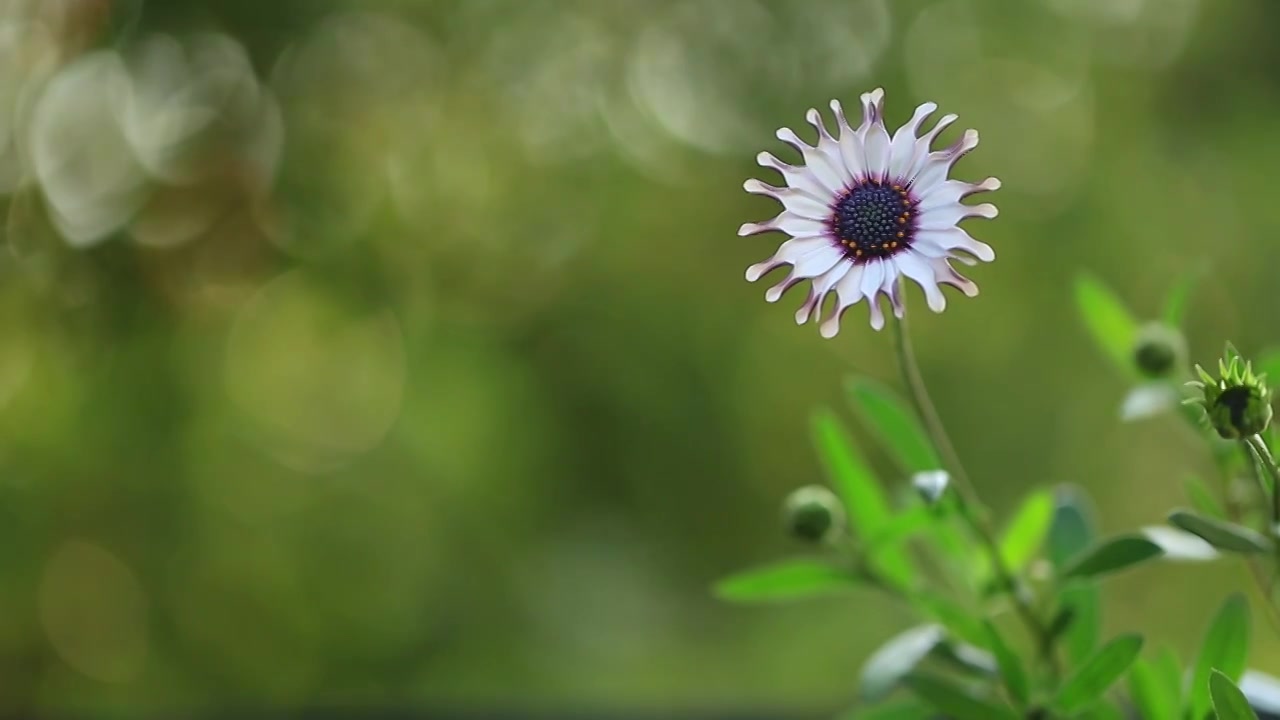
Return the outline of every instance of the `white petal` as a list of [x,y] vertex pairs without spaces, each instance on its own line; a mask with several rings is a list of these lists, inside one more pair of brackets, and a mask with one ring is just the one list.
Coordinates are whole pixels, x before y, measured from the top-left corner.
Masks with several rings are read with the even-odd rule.
[[973,238],[963,228],[951,227],[943,230],[920,230],[915,237],[912,247],[928,257],[946,257],[958,250],[965,252],[984,262],[992,262],[995,257],[994,250],[988,245]]
[[886,264],[884,260],[875,259],[866,263],[860,286],[861,291],[864,296],[873,299],[878,292],[880,292],[886,278]]
[[787,210],[772,219],[759,223],[745,223],[740,227],[738,232],[739,236],[747,236],[772,231],[780,231],[793,236],[813,236],[821,234],[826,231],[825,223],[814,219],[803,217]]
[[807,168],[795,166],[782,161],[772,154],[767,152],[762,152],[757,155],[757,163],[763,167],[777,171],[782,175],[785,183],[790,187],[810,194],[819,199],[834,199],[835,193],[822,184]]
[[953,203],[953,204],[925,211],[919,215],[920,228],[926,230],[940,230],[955,226],[962,220],[973,217],[979,217],[989,219],[996,217],[999,211],[993,204],[987,203],[972,206],[961,203]]
[[832,247],[832,241],[825,237],[802,237],[791,239],[781,244],[773,256],[762,262],[752,265],[747,269],[746,278],[749,282],[754,282],[775,269],[783,265],[796,265],[809,255],[820,252]]
[[860,127],[860,133],[863,137],[867,174],[872,177],[882,177],[888,169],[890,139],[883,122],[883,91],[878,90],[872,93],[863,95],[862,99],[864,110],[864,132]]
[[957,273],[946,259],[931,259],[929,262],[933,269],[937,282],[950,285],[960,290],[968,297],[976,297],[979,293],[978,286],[969,279]]
[[862,299],[861,282],[865,269],[865,265],[860,264],[852,266],[835,287],[836,298],[836,306],[831,316],[820,324],[820,334],[825,338],[831,338],[838,334],[841,320],[846,311]]
[[786,209],[800,216],[816,220],[825,220],[831,215],[831,208],[825,203],[820,201],[808,192],[794,188],[780,188],[769,185],[755,179],[749,179],[744,184],[744,188],[748,193],[769,196],[781,202]]
[[932,152],[932,145],[939,134],[957,120],[958,116],[954,114],[948,114],[940,118],[933,128],[917,140],[917,150],[914,156],[913,164],[908,174],[909,178],[917,175]]
[[809,278],[816,277],[828,271],[845,257],[843,251],[837,247],[829,246],[827,248],[806,254],[797,260],[793,267],[793,271],[798,277]]
[[936,104],[929,102],[921,105],[917,108],[911,120],[896,131],[892,139],[890,148],[889,171],[890,178],[898,179],[905,178],[913,166],[917,149],[917,133],[919,128],[928,116],[937,109]]
[[821,162],[839,177],[841,187],[847,186],[853,179],[842,158],[838,142],[828,131],[819,112],[812,108],[806,113],[806,119],[817,131],[819,139],[816,152],[816,162]]
[[830,105],[837,118],[837,122],[839,129],[839,144],[841,157],[852,178],[862,178],[866,171],[866,163],[862,140],[857,131],[849,125],[839,101],[833,99]]
[[881,309],[878,296],[871,296],[868,298],[869,304],[870,320],[870,324],[873,329],[877,331],[882,330],[885,325],[885,317]]
[[941,151],[930,153],[911,182],[914,189],[919,193],[923,194],[928,192],[936,185],[946,179],[947,174],[958,160],[978,145],[978,135],[977,130],[965,130],[964,135],[956,143]]
[[776,133],[777,138],[791,145],[801,153],[804,159],[806,168],[830,194],[835,194],[843,187],[844,183],[839,174],[832,168],[833,162],[827,158],[826,153],[804,142],[789,128],[780,128]]
[[935,185],[920,197],[917,208],[922,211],[959,202],[963,199],[974,194],[997,190],[1001,185],[997,178],[990,177],[979,183],[973,183],[951,179]]
[[795,316],[797,324],[805,324],[811,318],[820,321],[822,304],[830,291],[848,272],[853,264],[847,261],[838,263],[830,270],[814,279],[808,296]]
[[929,308],[936,313],[944,311],[947,301],[938,286],[934,270],[927,259],[910,250],[896,256],[894,259],[901,273],[912,280],[922,288]]

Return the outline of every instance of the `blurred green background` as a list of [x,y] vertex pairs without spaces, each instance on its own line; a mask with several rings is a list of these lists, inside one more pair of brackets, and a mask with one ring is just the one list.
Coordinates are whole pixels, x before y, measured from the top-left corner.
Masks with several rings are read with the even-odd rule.
[[[1177,274],[1204,266],[1188,328],[1194,360],[1209,361],[1229,338],[1248,355],[1278,341],[1275,117],[1280,111],[1280,3],[1209,0],[0,0],[0,190],[5,194],[0,314],[0,712],[75,710],[98,716],[208,708],[334,706],[690,709],[750,706],[835,710],[852,698],[860,660],[913,618],[874,594],[774,608],[725,607],[707,589],[719,575],[797,551],[779,532],[778,503],[791,488],[820,480],[806,425],[815,405],[842,407],[841,380],[854,371],[896,383],[889,337],[866,328],[856,308],[834,342],[790,319],[797,296],[771,307],[742,271],[772,253],[777,237],[736,238],[737,225],[777,211],[740,190],[760,149],[783,154],[773,129],[802,126],[804,110],[884,86],[891,125],[927,99],[962,118],[942,140],[974,126],[983,145],[958,167],[962,178],[1001,177],[1000,219],[971,228],[999,257],[972,273],[983,294],[915,320],[916,342],[937,402],[986,500],[1001,513],[1037,484],[1075,482],[1094,492],[1105,531],[1158,523],[1206,458],[1173,419],[1123,426],[1116,415],[1125,386],[1079,328],[1070,298],[1074,273],[1091,269],[1151,318]],[[1221,563],[1142,570],[1108,584],[1108,623],[1187,651],[1227,589],[1244,585],[1241,569]],[[1280,670],[1280,642],[1259,623],[1253,665]]]

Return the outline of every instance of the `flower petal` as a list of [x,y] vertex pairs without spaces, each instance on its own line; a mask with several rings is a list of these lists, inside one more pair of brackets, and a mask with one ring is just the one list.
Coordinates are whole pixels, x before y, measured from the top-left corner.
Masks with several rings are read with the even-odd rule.
[[792,129],[783,127],[777,130],[775,134],[778,139],[792,146],[802,154],[806,168],[830,194],[836,194],[843,188],[844,182],[838,173],[832,167],[839,158],[828,160],[825,152],[802,141]]
[[969,129],[963,135],[956,143],[941,151],[930,153],[920,167],[918,172],[910,181],[914,189],[921,194],[929,192],[931,188],[945,180],[948,173],[958,160],[978,145],[978,134],[976,130]]
[[819,141],[816,149],[817,161],[826,165],[840,180],[840,189],[847,186],[854,180],[842,158],[838,141],[829,133],[819,112],[812,107],[806,114],[806,120],[814,127],[818,134]]
[[791,187],[781,188],[766,184],[756,179],[750,179],[744,182],[744,188],[748,193],[772,197],[782,203],[785,209],[803,217],[824,221],[828,219],[831,213],[831,209],[829,205],[817,199],[811,194],[800,189]]
[[949,205],[921,212],[919,216],[919,229],[924,230],[940,230],[955,226],[962,220],[973,217],[992,219],[998,215],[998,209],[993,204],[987,203],[972,206],[957,202]]
[[836,117],[839,130],[839,144],[841,156],[851,177],[860,179],[866,174],[866,161],[862,138],[857,131],[849,125],[841,104],[838,100],[832,100],[830,105]]
[[789,187],[806,192],[821,200],[834,199],[835,193],[826,187],[806,168],[792,165],[784,162],[771,153],[767,152],[762,152],[757,155],[757,163],[763,167],[777,171],[783,176],[784,181]]
[[928,257],[944,257],[953,256],[955,250],[963,251],[984,262],[992,262],[995,258],[995,252],[990,246],[975,239],[964,230],[954,226],[946,229],[936,230],[919,230],[911,247]]
[[830,270],[813,280],[812,286],[805,301],[796,313],[795,317],[797,324],[805,324],[811,318],[820,321],[823,302],[834,287],[848,272],[853,265],[851,262],[839,262]]
[[978,193],[993,191],[1002,187],[998,178],[990,177],[979,183],[972,183],[953,179],[949,179],[935,185],[920,197],[917,208],[922,211],[959,202],[965,198]]
[[747,236],[772,231],[781,231],[792,236],[812,236],[821,234],[826,231],[825,222],[801,216],[788,210],[785,210],[777,216],[769,220],[758,223],[745,223],[740,227],[738,232],[739,236]]
[[926,102],[917,108],[911,120],[896,131],[891,141],[889,163],[889,176],[895,178],[904,178],[913,166],[917,149],[917,134],[920,127],[930,114],[937,110],[937,105],[931,102]]
[[908,252],[901,253],[894,258],[900,272],[920,286],[925,295],[929,308],[936,313],[942,312],[946,306],[946,299],[938,286],[935,272],[928,259],[908,249]]
[[865,132],[860,127],[860,133],[863,137],[867,173],[868,177],[883,178],[888,169],[890,139],[883,122],[883,90],[877,90],[862,96]]

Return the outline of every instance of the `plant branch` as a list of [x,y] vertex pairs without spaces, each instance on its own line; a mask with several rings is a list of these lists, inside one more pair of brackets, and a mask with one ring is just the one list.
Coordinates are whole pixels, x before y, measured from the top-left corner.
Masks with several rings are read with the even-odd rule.
[[932,442],[952,477],[960,515],[978,539],[994,570],[1001,590],[1008,593],[1019,616],[1035,640],[1042,657],[1056,675],[1056,660],[1053,653],[1053,641],[1047,628],[1021,592],[1016,578],[1004,560],[994,533],[988,523],[985,511],[944,428],[939,415],[929,395],[918,365],[909,336],[905,312],[894,324],[895,347],[903,377],[913,404]]

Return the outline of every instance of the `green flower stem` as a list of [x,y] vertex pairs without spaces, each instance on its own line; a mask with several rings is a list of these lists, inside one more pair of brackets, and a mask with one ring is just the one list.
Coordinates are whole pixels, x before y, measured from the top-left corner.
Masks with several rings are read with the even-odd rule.
[[928,392],[919,368],[909,336],[905,312],[903,317],[894,322],[895,347],[904,381],[916,410],[953,481],[952,486],[956,493],[959,514],[979,540],[996,574],[1000,589],[1009,595],[1019,616],[1036,642],[1043,659],[1047,661],[1051,671],[1055,671],[1055,660],[1052,646],[1053,640],[1046,627],[1019,589],[1017,581],[1001,554],[995,535],[988,523],[986,514],[947,434]]
[[1272,523],[1273,528],[1280,523],[1280,471],[1265,442],[1260,435],[1254,435],[1242,440],[1251,451],[1258,465],[1262,467],[1271,479]]

